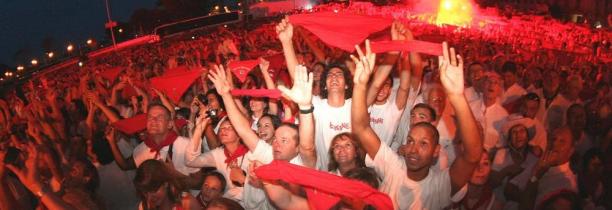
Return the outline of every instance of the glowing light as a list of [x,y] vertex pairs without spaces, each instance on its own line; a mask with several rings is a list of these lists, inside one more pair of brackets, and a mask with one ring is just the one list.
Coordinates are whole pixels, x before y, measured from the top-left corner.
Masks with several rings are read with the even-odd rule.
[[54,57],[54,53],[52,52],[51,52],[47,53],[47,54],[49,58],[53,58]]
[[119,31],[117,32],[122,33],[123,31],[123,29],[121,28],[117,30]]
[[472,21],[473,17],[473,7],[470,0],[444,0],[440,2],[436,19],[436,24],[441,25],[446,24],[460,26],[465,26],[469,25]]
[[241,6],[242,4],[240,2],[236,5]]
[[230,11],[228,7],[226,6],[224,6],[224,9],[226,13],[230,13]]
[[305,9],[308,10],[312,10],[312,5],[309,4],[305,6]]
[[219,10],[220,7],[218,5],[214,7],[214,10]]
[[69,44],[66,49],[67,49],[68,53],[69,52],[73,51],[74,47],[72,44]]
[[78,64],[79,67],[82,67],[84,65],[82,61],[79,61]]
[[26,67],[19,65],[21,66],[17,66],[17,70],[19,71],[23,71],[25,68]]
[[336,9],[334,9],[334,13],[338,13],[338,10]]
[[32,59],[31,62],[32,65],[37,65],[38,63],[39,62],[35,59]]

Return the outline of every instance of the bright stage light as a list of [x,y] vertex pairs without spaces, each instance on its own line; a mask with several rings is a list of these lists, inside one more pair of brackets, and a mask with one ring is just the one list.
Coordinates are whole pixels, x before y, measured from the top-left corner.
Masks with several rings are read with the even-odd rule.
[[436,24],[440,25],[445,24],[461,26],[465,26],[469,25],[472,21],[473,17],[473,8],[472,4],[470,0],[442,0],[439,5],[438,12],[436,20]]

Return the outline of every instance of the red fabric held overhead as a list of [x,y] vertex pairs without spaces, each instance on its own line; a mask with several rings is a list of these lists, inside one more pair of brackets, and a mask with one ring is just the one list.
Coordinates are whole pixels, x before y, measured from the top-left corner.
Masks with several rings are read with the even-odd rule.
[[328,12],[323,12],[319,13],[313,13],[293,15],[289,17],[291,23],[305,28],[314,34],[327,44],[351,52],[355,50],[354,46],[361,43],[371,34],[382,30],[390,26],[393,20],[389,18],[376,17],[360,15]]
[[410,41],[388,41],[372,42],[371,45],[372,51],[375,53],[379,53],[393,51],[403,51],[416,52],[425,54],[438,56],[442,54],[442,46],[441,44],[423,41],[415,40]]
[[106,79],[112,82],[113,81],[115,81],[120,73],[126,68],[123,67],[115,67],[106,70],[98,74],[105,79]]
[[257,59],[253,60],[235,61],[231,61],[227,66],[232,73],[242,82],[246,80],[248,73],[260,63],[261,62]]
[[[121,132],[128,135],[132,135],[139,132],[144,131],[146,128],[147,114],[140,114],[129,118],[120,120],[112,124],[112,126]],[[180,129],[181,128],[187,124],[186,120],[182,119],[176,119],[174,122],[176,127]]]
[[180,100],[181,96],[183,95],[196,79],[200,77],[203,71],[201,70],[193,70],[182,73],[179,73],[174,75],[157,77],[151,79],[151,83],[152,87],[166,94],[170,100],[172,100],[176,105]]
[[236,90],[231,90],[231,95],[236,96],[240,96],[261,97],[265,97],[272,98],[277,99],[275,98],[280,98],[282,94],[278,89],[271,89],[273,90],[267,89],[234,89]]

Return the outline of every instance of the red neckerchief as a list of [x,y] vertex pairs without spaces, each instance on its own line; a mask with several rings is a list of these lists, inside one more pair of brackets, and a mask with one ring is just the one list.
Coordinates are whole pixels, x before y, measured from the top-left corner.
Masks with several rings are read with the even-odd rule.
[[149,137],[147,137],[144,141],[145,145],[150,148],[151,153],[152,152],[154,152],[157,154],[154,156],[158,157],[159,153],[162,148],[171,144],[176,140],[178,136],[176,132],[172,131],[170,131],[166,136],[164,140],[159,144],[155,143],[155,141]]
[[224,147],[224,153],[226,158],[225,163],[229,165],[230,165],[230,163],[247,153],[249,151],[247,147],[246,148],[243,144],[239,144],[238,148],[236,150],[233,154],[230,154],[230,153],[226,147]]

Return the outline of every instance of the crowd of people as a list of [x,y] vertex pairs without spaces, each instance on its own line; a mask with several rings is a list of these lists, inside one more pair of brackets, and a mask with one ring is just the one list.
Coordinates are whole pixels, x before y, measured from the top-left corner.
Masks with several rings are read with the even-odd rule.
[[[349,52],[328,45],[312,32],[283,17],[201,30],[163,39],[159,42],[122,50],[88,60],[83,67],[73,66],[40,75],[0,98],[0,209],[403,209],[612,209],[612,172],[610,67],[612,34],[606,29],[597,30],[536,15],[519,15],[512,18],[484,18],[467,27],[441,26],[399,5],[375,6],[368,3],[328,4],[295,13],[332,13],[390,17],[397,19],[384,32],[391,41],[406,42],[421,40],[442,43],[436,56],[411,51],[374,53],[369,39]],[[253,70],[235,70],[230,63],[249,60],[257,63]]]

